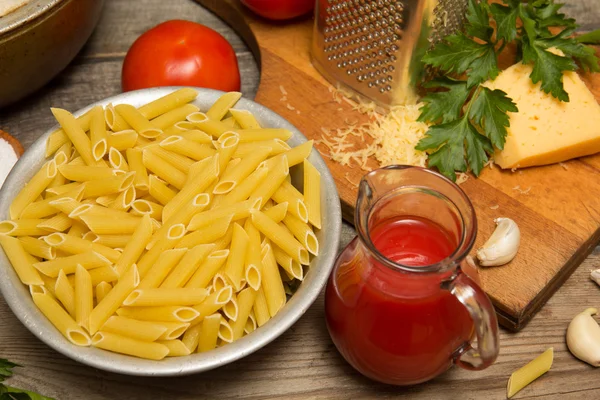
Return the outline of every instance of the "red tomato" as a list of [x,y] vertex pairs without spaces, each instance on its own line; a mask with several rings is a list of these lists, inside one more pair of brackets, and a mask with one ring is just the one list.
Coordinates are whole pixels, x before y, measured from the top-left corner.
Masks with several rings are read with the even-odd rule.
[[188,21],[180,20],[172,20],[160,24],[141,35],[132,45],[125,58],[122,71],[122,85],[123,91],[127,91],[158,86],[196,86],[228,91],[240,91],[240,75],[236,56],[232,47],[226,39],[215,31],[203,25]]
[[262,17],[274,20],[284,20],[294,18],[308,13],[313,10],[315,4],[315,0],[241,0],[244,5]]

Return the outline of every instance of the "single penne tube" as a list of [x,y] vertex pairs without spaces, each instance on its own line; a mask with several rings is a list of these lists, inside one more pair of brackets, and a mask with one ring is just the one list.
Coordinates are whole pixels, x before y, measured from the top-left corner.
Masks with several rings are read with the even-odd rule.
[[207,289],[175,288],[151,288],[149,289],[136,289],[124,300],[123,305],[132,307],[163,306],[190,306],[200,304],[207,296]]
[[199,341],[200,334],[203,326],[199,324],[186,330],[181,340],[188,350],[192,353],[196,351]]
[[79,182],[83,182],[106,179],[115,177],[115,173],[113,169],[96,166],[76,166],[65,164],[58,166],[59,173],[69,180]]
[[179,170],[186,174],[189,172],[190,168],[195,162],[195,161],[187,157],[182,155],[165,149],[160,147],[159,143],[154,143],[150,145],[145,147],[143,151],[150,151],[174,167]]
[[168,355],[169,350],[165,345],[155,342],[149,342],[138,340],[108,332],[101,331],[95,334],[92,339],[92,345],[95,347],[114,352],[152,360],[161,360]]
[[262,286],[258,289],[253,307],[253,312],[256,318],[256,322],[259,327],[264,325],[271,317],[270,316],[268,305],[263,287]]
[[143,161],[144,165],[147,169],[178,189],[181,190],[185,184],[186,178],[185,173],[179,170],[157,155],[150,151],[145,149],[143,152]]
[[230,252],[227,248],[224,250],[217,250],[211,252],[185,285],[186,288],[206,288],[215,275],[225,263]]
[[213,349],[217,347],[218,334],[222,317],[220,314],[216,313],[205,317],[202,322],[200,332],[198,339],[198,344],[197,348],[198,352],[205,352]]
[[112,285],[106,281],[102,281],[95,286],[95,291],[96,303],[100,303],[104,298],[112,289]]
[[21,220],[9,221],[0,221],[0,235],[15,236],[41,236],[50,233],[50,231],[39,226],[48,220],[46,219],[19,219]]
[[[63,195],[70,192],[75,190],[82,186],[82,184],[78,182],[72,182],[64,185],[50,188],[50,187],[46,189],[45,196],[48,197]],[[70,196],[68,197],[72,197],[74,196]],[[58,174],[58,169],[57,172]]]
[[240,292],[237,296],[238,304],[238,312],[237,319],[233,323],[231,327],[233,332],[233,340],[237,340],[243,336],[245,327],[254,303],[256,295],[256,291],[251,288],[246,288]]
[[184,332],[190,327],[190,323],[174,322],[168,322],[162,321],[157,323],[166,328],[166,330],[159,338],[159,340],[173,340],[181,337]]
[[132,234],[141,222],[141,218],[132,216],[128,218],[115,218],[99,215],[82,215],[80,218],[89,228],[93,233],[100,235],[119,235]]
[[199,314],[194,320],[190,321],[190,325],[194,326],[201,322],[205,316],[213,314],[222,308],[226,304],[229,302],[233,295],[233,289],[231,286],[227,286],[218,291],[216,291],[207,296],[207,298],[201,303],[193,307]]
[[82,206],[82,203],[76,199],[68,197],[58,197],[52,199],[49,204],[57,210],[63,213],[72,217],[71,213],[77,209]]
[[252,154],[259,148],[267,148],[271,151],[269,151],[268,157],[273,157],[280,154],[286,152],[292,148],[285,142],[279,139],[272,139],[268,140],[255,142],[240,143],[237,148],[235,154],[234,152],[233,158],[244,158]]
[[127,130],[118,131],[107,135],[107,144],[108,148],[113,148],[119,151],[123,151],[134,147],[137,142],[138,138],[138,134],[135,130],[131,129],[125,129]]
[[231,116],[229,117],[227,117],[221,120],[222,123],[233,129],[241,128],[237,123],[237,121]]
[[56,250],[52,247],[47,244],[44,240],[31,237],[27,236],[22,236],[24,237],[19,237],[19,241],[20,241],[23,248],[26,252],[36,257],[42,258],[50,260],[56,258]]
[[[46,144],[46,150],[45,157],[49,157],[52,155],[63,145],[70,142],[69,138],[62,128],[60,128],[52,133],[48,138]],[[92,108],[82,115],[76,118],[76,120],[80,127],[84,132],[88,131],[90,127],[92,114]]]
[[68,230],[72,226],[73,220],[65,214],[61,212],[57,214],[51,218],[45,220],[37,226],[37,227],[45,230],[49,232],[62,232]]
[[262,233],[285,252],[302,265],[309,265],[309,255],[307,250],[294,237],[288,230],[276,223],[260,211],[253,211],[251,214],[252,222],[256,227]]
[[289,207],[287,202],[283,202],[276,205],[264,211],[265,215],[267,216],[275,222],[278,223],[282,221],[286,217],[288,210]]
[[192,113],[200,111],[198,107],[192,104],[185,104],[185,105],[171,110],[151,120],[152,124],[162,130],[163,130],[163,135],[157,136],[157,140],[161,139],[166,133],[166,129],[171,127],[178,122],[185,120],[186,116]]
[[200,144],[204,144],[211,145],[213,140],[212,136],[209,135],[201,131],[196,129],[187,130],[177,133],[177,135],[189,140]]
[[164,217],[164,209],[163,212],[163,219],[165,222],[154,234],[146,246],[147,249],[151,249],[156,242],[166,237],[169,230],[173,225],[180,224],[187,225],[193,216],[201,211],[208,206],[210,199],[209,195],[205,193],[202,193],[197,195],[189,202],[181,207],[171,216],[168,219]]
[[186,356],[192,353],[190,350],[181,340],[174,339],[176,340],[160,340],[156,342],[166,346],[169,350],[168,356],[172,357],[181,356]]
[[107,124],[111,131],[116,132],[128,129],[131,129],[131,126],[127,123],[123,117],[116,112],[114,107],[112,103],[109,103],[104,110],[105,120]]
[[[132,185],[117,195],[112,202],[105,206],[116,210],[125,211],[129,209],[136,198],[137,194],[136,188]],[[97,203],[99,198],[96,198]],[[113,197],[114,195],[108,195]]]
[[178,108],[193,100],[197,97],[198,92],[191,88],[182,88],[176,90],[169,94],[152,101],[138,108],[138,112],[147,119],[152,119],[170,111]]
[[116,311],[119,316],[123,316],[139,320],[148,321],[184,322],[190,322],[199,316],[199,312],[194,309],[194,308],[182,306],[153,306],[149,307],[121,307]]
[[116,271],[114,267],[110,266],[101,267],[92,269],[91,268],[88,272],[91,278],[92,285],[95,286],[102,282],[114,282],[118,280],[119,276]]
[[280,204],[284,203],[288,203],[288,209],[289,213],[295,216],[303,222],[308,222],[308,211],[303,198],[299,198],[295,195],[293,190],[289,189],[291,185],[287,185],[287,182],[284,182],[275,192],[271,198]]
[[241,128],[246,129],[260,129],[261,127],[256,119],[251,112],[247,110],[237,109],[230,108],[229,111],[238,124],[239,124]]
[[[79,221],[74,221],[73,224],[69,230],[67,234],[71,236],[79,237],[83,237],[83,235],[90,231],[89,230],[86,225]],[[116,246],[114,247],[118,247],[120,246]]]
[[249,334],[255,331],[257,328],[256,318],[255,317],[253,309],[250,313],[245,326],[244,328],[244,332],[245,334]]
[[[48,197],[48,198],[31,203],[23,210],[21,214],[20,219],[42,219],[54,215],[59,211],[49,203],[57,198],[55,197]],[[83,190],[83,187],[80,189]]]
[[124,157],[121,152],[116,149],[111,147],[109,151],[108,160],[110,166],[115,170],[129,172],[129,167]]
[[35,304],[51,323],[58,329],[60,333],[72,343],[78,346],[89,346],[91,341],[88,335],[64,309],[48,294],[38,293],[34,293],[32,297]]
[[182,288],[196,271],[199,266],[206,258],[214,248],[214,244],[202,244],[189,249],[177,266],[172,271],[161,284],[159,288],[169,289]]
[[130,241],[131,241],[132,235],[121,235],[115,234],[117,235],[98,235],[97,234],[93,242],[107,247],[114,248],[125,248]]
[[282,157],[279,163],[274,166],[275,167],[270,168],[267,176],[252,192],[249,197],[249,199],[261,199],[263,204],[270,199],[285,179],[289,174],[289,170],[286,157]]
[[92,152],[92,147],[90,139],[72,114],[65,110],[57,108],[51,108],[51,111],[65,133],[73,144],[75,148],[84,161],[86,165],[95,165],[99,162],[94,159]]
[[132,202],[131,207],[131,213],[138,216],[148,215],[152,218],[158,220],[162,219],[163,206],[154,202],[142,199],[137,199]]
[[54,293],[56,297],[60,302],[71,317],[75,318],[76,314],[76,309],[75,292],[72,285],[67,277],[63,271],[60,271],[55,283],[54,289]]
[[135,107],[128,104],[119,104],[114,107],[114,109],[140,136],[147,138],[155,138],[161,134],[162,134],[162,130],[153,125],[150,121],[141,114]]
[[160,255],[155,263],[151,267],[141,281],[138,287],[140,289],[158,288],[170,272],[179,262],[183,256],[187,253],[187,249],[171,249],[165,251]]
[[320,179],[321,177],[319,172],[308,160],[304,160],[304,202],[306,206],[308,214],[308,221],[318,229],[321,229],[321,184]]
[[[88,271],[80,265],[78,265],[75,274],[75,286],[74,290],[75,298],[75,310],[76,322],[82,327],[87,330],[89,321],[89,316],[93,308],[93,297],[94,299],[92,280]],[[104,123],[104,118],[102,118],[102,123]]]
[[215,243],[215,250],[227,247],[231,239],[231,235],[226,243],[222,243],[222,248],[216,243],[226,237],[231,225],[232,217],[229,215],[215,220],[212,224],[185,236],[177,243],[176,248],[191,248],[198,245],[204,244]]
[[229,343],[233,342],[234,338],[233,337],[233,332],[230,323],[224,319],[220,320],[220,325],[218,334],[218,338],[224,343]]
[[123,275],[121,277],[110,292],[102,299],[91,312],[89,320],[89,330],[90,334],[96,333],[100,328],[117,310],[125,299],[138,285],[140,281],[139,274],[135,265],[134,265]]
[[29,181],[13,200],[9,208],[10,218],[14,220],[20,217],[23,210],[31,203],[32,203],[41,195],[57,174],[57,167],[54,160],[50,160],[44,164],[41,168]]
[[105,257],[93,251],[83,253],[64,257],[58,257],[53,260],[44,261],[33,264],[36,269],[46,275],[52,277],[57,277],[59,272],[62,270],[65,274],[71,274],[75,273],[76,267],[79,264],[87,269],[91,269],[111,265],[111,262]]
[[227,279],[223,274],[219,272],[214,277],[212,281],[212,289],[211,293],[213,292],[217,292],[226,287],[230,285]]
[[[53,159],[57,166],[66,164],[70,153],[72,146],[69,142],[68,144],[63,145],[55,155]],[[49,183],[46,189],[61,186],[67,183],[69,181],[59,173],[57,173],[53,180]],[[69,150],[63,150],[63,147]]]
[[[164,206],[167,206],[169,203],[175,196],[177,192],[170,188],[164,183],[155,175],[149,175],[149,185],[148,189],[151,196]],[[164,215],[164,209],[163,212]]]
[[227,206],[222,206],[198,213],[192,217],[188,225],[188,230],[193,231],[212,225],[217,220],[231,215],[231,221],[236,221],[241,219],[248,218],[253,210],[260,210],[261,199],[253,199]]
[[106,153],[108,148],[107,141],[107,136],[106,123],[102,106],[94,106],[91,111],[92,116],[90,123],[90,139],[93,159],[97,161],[102,159]]
[[140,222],[134,231],[129,242],[126,244],[120,257],[115,264],[115,268],[118,274],[120,275],[126,272],[139,258],[142,254],[147,244],[152,236],[152,227],[150,215],[146,215],[141,218]]
[[211,146],[194,142],[181,136],[174,135],[165,139],[160,142],[160,146],[167,150],[177,153],[195,160],[200,160],[212,156],[217,153]]
[[[43,283],[43,287],[48,291],[46,292],[52,296],[50,297],[56,298],[55,293],[55,286],[57,278],[51,278],[46,276],[42,274],[40,274],[40,278],[41,276]],[[42,286],[40,285],[29,285],[32,286]]]
[[241,143],[257,141],[261,141],[273,139],[279,139],[285,141],[289,140],[292,136],[292,132],[286,129],[278,128],[261,128],[259,129],[241,129],[237,130],[240,138]]
[[262,257],[261,259],[261,240],[260,233],[252,223],[250,219],[247,219],[244,226],[244,229],[247,234],[249,239],[248,243],[247,252],[245,258],[245,270],[244,274],[245,280],[250,287],[257,291],[261,284]]
[[127,160],[130,170],[135,172],[135,176],[133,185],[138,189],[143,190],[149,190],[149,179],[146,167],[144,166],[143,159],[142,151],[138,149],[132,148],[126,148],[126,156]]
[[223,314],[224,313],[225,317],[231,321],[235,321],[238,317],[239,312],[239,308],[236,294],[233,294],[229,302],[224,305],[222,309]]
[[226,167],[232,158],[232,157],[236,150],[239,143],[239,137],[236,132],[226,132],[221,138],[226,137],[223,141],[214,142],[217,146],[218,157],[219,165],[219,171],[225,171]]
[[33,266],[32,259],[26,251],[20,240],[10,236],[0,234],[0,244],[22,283],[26,285],[43,285],[44,283],[37,270]]
[[195,163],[202,169],[199,173],[192,177],[178,193],[170,199],[169,203],[165,205],[165,208],[163,212],[165,221],[169,221],[174,214],[196,196],[205,190],[212,183],[216,180],[220,172],[219,165],[219,155],[214,155],[216,156]]
[[249,239],[247,234],[243,228],[238,224],[234,222],[233,227],[233,234],[231,243],[230,254],[224,268],[224,273],[236,291],[240,289],[242,285],[242,281],[244,277],[245,264],[245,260]]
[[195,127],[208,134],[216,138],[220,136],[224,133],[230,130],[229,126],[219,121],[210,119],[207,115],[201,112],[197,112],[190,114],[186,117],[187,121],[191,122]]
[[109,178],[89,181],[85,183],[83,199],[91,198],[118,193],[126,189],[133,184],[135,176],[135,172],[129,172],[129,173],[116,176]]
[[288,276],[292,277],[292,279],[297,279],[301,281],[304,279],[304,273],[302,265],[277,246],[271,243],[271,247],[277,263],[281,266]]
[[[219,250],[227,249],[230,245],[233,234],[233,229],[234,228],[230,227],[225,231],[225,234],[221,237],[215,240],[214,241],[215,246],[214,251]],[[202,231],[196,231],[198,232],[194,232],[194,235],[195,234]]]
[[[227,194],[218,202],[219,206],[228,206],[248,199],[251,194],[260,184],[266,180],[268,173],[268,168],[257,168],[254,172],[249,175],[245,180],[237,184],[235,188]],[[215,197],[215,203],[217,203],[217,199]]]
[[234,167],[229,171],[224,172],[218,183],[215,187],[213,191],[214,194],[225,194],[236,188],[234,187],[247,178],[268,155],[270,151],[268,148],[256,148],[254,153],[244,158]]
[[285,225],[294,236],[308,251],[314,255],[318,255],[319,251],[319,243],[317,238],[315,234],[309,225],[297,218],[291,214],[289,214],[284,218],[283,222]]
[[279,269],[271,247],[268,243],[263,249],[262,254],[263,255],[262,262],[263,267],[262,274],[262,288],[263,288],[270,316],[274,317],[277,313],[286,303],[286,296],[282,281],[279,273]]
[[280,158],[284,156],[288,158],[288,164],[290,168],[293,166],[300,164],[309,156],[312,150],[314,141],[310,140],[305,142],[300,145],[296,146],[285,152],[277,156],[273,157],[269,159],[265,162],[265,166],[269,168],[273,167],[274,165],[278,163]]
[[296,198],[302,200],[304,199],[304,195],[290,182],[286,179],[281,185],[281,189],[285,190],[286,193],[287,191],[286,197],[289,198]]
[[148,342],[152,342],[157,340],[167,331],[167,327],[159,323],[148,321],[142,321],[116,315],[110,317],[102,327],[101,330],[104,332],[108,332],[138,340]]
[[235,105],[242,95],[240,92],[228,92],[219,97],[213,104],[206,113],[207,117],[211,119],[216,121],[220,121],[227,113],[232,106]]
[[140,276],[144,278],[153,265],[164,251],[174,248],[186,232],[184,224],[175,224],[169,228],[166,236],[154,244],[151,249],[142,256],[137,263],[140,272]]
[[[159,142],[165,139],[170,136],[176,135],[180,135],[187,131],[188,131],[188,127],[180,125],[184,122],[191,125],[190,129],[197,130],[195,126],[188,121],[180,121],[178,122],[177,122],[173,125],[163,130],[163,134],[156,138],[156,141]],[[212,136],[211,139],[212,141]]]
[[[81,156],[76,156],[78,157],[74,157],[71,161],[69,161],[68,165],[75,166],[85,166],[87,165]],[[100,165],[103,161],[103,160],[99,161],[98,161],[96,165]]]
[[551,347],[533,360],[527,364],[511,374],[507,386],[507,398],[511,398],[522,389],[544,374],[550,370],[553,362],[553,348]]

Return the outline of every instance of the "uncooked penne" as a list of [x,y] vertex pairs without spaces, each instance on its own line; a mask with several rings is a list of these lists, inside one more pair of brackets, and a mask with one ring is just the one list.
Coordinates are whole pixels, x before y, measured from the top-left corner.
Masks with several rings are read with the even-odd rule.
[[153,265],[164,251],[174,248],[179,241],[185,234],[185,228],[183,224],[175,224],[169,228],[166,236],[154,244],[153,247],[142,256],[137,263],[140,272],[140,276],[144,278]]
[[141,281],[138,287],[140,289],[158,288],[173,268],[178,264],[181,259],[187,252],[187,248],[185,249],[172,249],[164,251],[158,258],[151,267]]
[[180,136],[173,135],[160,142],[160,146],[167,150],[177,153],[195,160],[200,160],[212,156],[217,153],[211,146],[200,144]]
[[191,88],[181,88],[165,96],[161,97],[138,108],[138,112],[147,119],[152,119],[179,107],[195,99],[197,95],[197,91]]
[[252,113],[246,110],[229,108],[229,111],[238,124],[244,129],[261,129],[260,125]]
[[202,244],[189,249],[177,266],[172,270],[160,286],[160,288],[169,289],[182,288],[196,271],[199,266],[206,258],[214,248],[214,244]]
[[65,164],[58,166],[59,173],[69,180],[79,182],[83,182],[106,179],[115,177],[115,172],[113,169],[97,166],[76,166]]
[[296,238],[308,251],[314,255],[318,255],[319,251],[319,245],[318,240],[316,236],[308,224],[305,223],[293,215],[289,214],[284,218],[283,222],[289,230]]
[[176,224],[181,224],[188,225],[193,216],[201,212],[207,207],[210,201],[209,195],[205,193],[201,193],[192,198],[191,201],[186,202],[176,209],[174,214],[171,214],[167,217],[166,213],[163,208],[163,226],[157,231],[154,234],[147,246],[148,249],[152,247],[155,243],[165,237],[169,228]]
[[109,148],[113,148],[119,151],[127,150],[134,147],[137,142],[139,137],[137,131],[130,129],[119,131],[111,133],[107,136],[107,143]]
[[254,303],[256,295],[256,291],[251,288],[246,288],[240,292],[237,296],[238,304],[238,314],[236,319],[231,326],[233,334],[233,340],[236,340],[242,337],[246,324]]
[[140,320],[149,321],[183,322],[190,322],[199,316],[199,313],[194,308],[181,306],[153,306],[149,307],[122,307],[117,310],[118,315]]
[[58,329],[60,333],[72,343],[78,346],[89,346],[91,341],[88,335],[63,308],[48,294],[38,293],[33,293],[32,296],[33,300],[36,305],[51,323]]
[[278,188],[289,174],[289,170],[286,157],[282,157],[278,163],[270,169],[266,177],[251,193],[249,199],[261,199],[262,204],[266,203],[273,195]]
[[66,274],[74,274],[78,264],[87,269],[97,268],[99,267],[111,265],[111,262],[105,257],[100,254],[93,251],[83,253],[64,257],[58,257],[53,260],[44,261],[36,263],[33,265],[37,270],[50,277],[57,277],[61,270]]
[[10,236],[0,234],[0,244],[22,283],[26,285],[43,285],[44,283],[37,270],[33,266],[30,258],[19,240]]
[[308,221],[314,226],[319,229],[321,229],[321,191],[320,174],[316,168],[306,159],[304,162],[304,202],[306,206],[308,214]]
[[97,165],[98,161],[95,160],[92,153],[92,148],[91,141],[72,114],[65,110],[57,108],[50,108],[53,114],[65,133],[73,144],[75,148],[84,161],[86,165]]
[[148,342],[152,342],[157,340],[167,331],[167,327],[158,323],[147,321],[142,321],[116,315],[110,317],[102,327],[102,331],[109,332],[122,336],[134,339]]
[[132,307],[155,306],[190,306],[200,304],[207,296],[207,290],[195,288],[150,288],[148,289],[136,289],[124,300],[123,305]]
[[132,235],[131,238],[123,250],[123,252],[115,264],[115,268],[120,275],[126,272],[139,258],[142,254],[147,244],[152,236],[152,226],[150,216],[144,215]]
[[128,104],[119,104],[114,107],[114,109],[136,132],[140,135],[146,138],[155,138],[161,134],[163,131],[155,126],[134,107]]
[[193,307],[198,313],[198,316],[190,322],[191,327],[192,326],[196,325],[202,321],[205,316],[213,314],[222,308],[226,304],[230,301],[233,295],[233,288],[230,286],[226,286],[220,290],[212,293],[201,303]]
[[90,136],[92,155],[95,161],[98,161],[102,159],[106,153],[108,149],[106,123],[102,106],[94,106],[91,111],[90,132]]
[[219,97],[206,113],[207,117],[211,119],[216,121],[220,121],[227,113],[232,106],[235,105],[242,95],[240,92],[228,92]]
[[191,218],[188,225],[188,230],[193,231],[212,225],[218,220],[225,217],[230,216],[233,222],[241,219],[248,218],[253,210],[260,210],[261,199],[251,199],[228,206],[222,206],[198,213]]
[[211,350],[215,348],[217,344],[218,334],[222,317],[221,315],[217,313],[205,317],[202,322],[200,333],[198,340],[198,352],[205,352]]
[[294,237],[290,232],[273,221],[263,213],[259,211],[252,211],[252,221],[256,228],[260,231],[274,243],[302,265],[308,265],[309,261],[309,255],[307,250]]
[[104,332],[97,332],[92,339],[92,346],[115,352],[153,360],[162,360],[169,353],[169,349],[165,345],[155,342],[147,342],[103,331]]
[[54,289],[54,293],[56,297],[61,303],[70,316],[74,318],[76,317],[76,308],[75,293],[73,287],[64,272],[61,270],[59,273],[55,283]]
[[507,386],[507,397],[510,398],[522,389],[550,370],[553,362],[553,348],[550,348],[527,364],[511,374]]
[[[163,113],[155,118],[151,119],[151,123],[155,126],[163,131],[163,135],[166,133],[165,130],[170,127],[179,122],[185,120],[186,116],[199,110],[199,108],[192,104],[186,104],[179,107],[175,108]],[[157,136],[157,140],[161,139],[162,135],[158,137]]]
[[18,238],[25,251],[30,254],[37,257],[46,259],[50,260],[56,258],[56,250],[40,238],[40,240],[32,237],[24,236]]
[[230,253],[224,268],[224,273],[237,291],[241,288],[241,284],[244,277],[245,264],[245,260],[249,239],[247,234],[239,224],[234,223],[233,228],[233,237],[232,237]]
[[[53,155],[60,147],[67,143],[71,143],[69,138],[62,128],[61,128],[51,133],[46,143],[46,148],[45,157],[49,157]],[[91,121],[92,108],[87,112],[76,118],[76,120],[80,127],[84,132],[89,130]]]
[[148,189],[151,196],[161,203],[163,206],[167,206],[169,203],[175,196],[177,192],[173,190],[163,183],[159,178],[154,175],[149,175],[149,185]]
[[185,285],[186,288],[206,288],[215,275],[223,265],[229,256],[230,250],[226,249],[227,250],[220,250],[212,251],[205,260],[198,268],[194,274]]
[[152,152],[145,150],[143,152],[143,162],[145,167],[159,177],[180,190],[182,189],[185,183],[186,179],[185,173],[179,170]]
[[292,132],[286,129],[278,128],[262,128],[258,129],[241,129],[237,130],[240,137],[240,142],[244,143],[247,142],[259,141],[275,139],[279,139],[285,141],[289,140],[292,136]]
[[[75,310],[76,322],[82,327],[87,330],[88,329],[89,317],[93,307],[93,288],[91,276],[87,270],[80,265],[78,265],[75,274],[75,286],[74,290],[75,300]],[[104,124],[104,119],[101,120]]]
[[147,170],[143,163],[142,151],[137,149],[131,148],[127,148],[126,152],[126,156],[128,164],[131,171],[135,171],[134,186],[138,189],[145,190],[149,190],[149,179],[148,175]]
[[96,285],[95,290],[96,303],[100,303],[112,289],[112,285],[106,281],[102,281]]
[[58,172],[56,164],[54,160],[50,160],[44,164],[40,170],[35,174],[13,200],[9,208],[10,218],[14,220],[20,217],[23,210],[31,203],[35,201],[52,181]]
[[264,248],[263,252],[262,265],[263,265],[262,278],[263,288],[270,316],[273,318],[286,302],[286,296],[281,278],[279,274],[279,269],[274,256],[271,246],[267,244]]

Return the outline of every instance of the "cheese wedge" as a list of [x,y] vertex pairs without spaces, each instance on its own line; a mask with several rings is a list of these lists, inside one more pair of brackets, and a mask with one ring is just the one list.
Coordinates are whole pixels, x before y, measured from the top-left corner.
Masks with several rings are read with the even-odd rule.
[[530,66],[517,63],[499,74],[495,80],[484,85],[490,88],[503,90],[516,103],[519,111],[515,113],[510,113],[510,125],[504,149],[494,153],[494,162],[502,168],[517,168],[551,164],[600,152],[600,106],[576,72],[566,72],[563,76],[564,87],[570,98],[570,102],[562,102],[540,90],[540,83],[534,85],[528,76],[533,72]]

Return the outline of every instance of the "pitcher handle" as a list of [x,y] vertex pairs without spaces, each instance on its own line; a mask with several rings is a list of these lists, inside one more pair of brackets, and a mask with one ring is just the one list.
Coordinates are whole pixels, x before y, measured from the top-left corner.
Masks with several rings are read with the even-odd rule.
[[492,304],[487,296],[480,287],[476,284],[463,272],[459,268],[457,273],[453,279],[445,282],[445,288],[461,302],[467,309],[474,323],[477,341],[477,346],[475,349],[470,343],[455,355],[454,363],[467,370],[481,370],[486,368],[492,364],[497,358],[499,350],[499,338],[497,318]]

